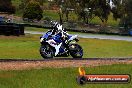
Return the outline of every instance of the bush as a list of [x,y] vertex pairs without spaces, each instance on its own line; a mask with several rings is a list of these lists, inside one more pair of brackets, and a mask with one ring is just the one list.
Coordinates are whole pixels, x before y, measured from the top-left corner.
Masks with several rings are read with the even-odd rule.
[[31,0],[27,5],[25,9],[24,8],[23,18],[27,18],[32,20],[37,19],[38,21],[41,20],[42,16],[43,17],[42,13],[43,15],[43,11],[40,6],[39,2],[38,2]]

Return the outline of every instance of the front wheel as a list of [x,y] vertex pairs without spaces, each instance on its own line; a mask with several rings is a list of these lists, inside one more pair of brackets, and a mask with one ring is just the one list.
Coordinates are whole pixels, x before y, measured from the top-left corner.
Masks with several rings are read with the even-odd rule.
[[81,46],[77,44],[72,44],[69,46],[70,54],[73,58],[82,58],[83,54],[83,50]]
[[41,45],[40,49],[40,53],[42,57],[46,59],[51,58],[53,58],[54,54],[54,52],[52,48],[48,45]]

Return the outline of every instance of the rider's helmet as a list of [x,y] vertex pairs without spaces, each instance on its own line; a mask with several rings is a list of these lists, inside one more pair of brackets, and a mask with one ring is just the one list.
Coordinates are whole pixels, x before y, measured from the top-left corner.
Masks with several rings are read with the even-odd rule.
[[59,24],[59,23],[55,21],[51,21],[52,31],[53,29],[53,34],[58,31],[57,25]]
[[58,22],[54,21],[50,21],[52,22],[50,23],[53,28],[57,26]]

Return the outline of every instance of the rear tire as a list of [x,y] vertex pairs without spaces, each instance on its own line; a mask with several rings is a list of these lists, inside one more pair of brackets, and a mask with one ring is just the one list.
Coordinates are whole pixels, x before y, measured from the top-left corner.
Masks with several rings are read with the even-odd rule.
[[83,54],[83,50],[81,46],[77,44],[72,44],[69,46],[70,54],[73,58],[82,58]]
[[54,54],[54,52],[52,48],[48,45],[41,45],[40,49],[40,53],[42,57],[46,59],[53,58]]

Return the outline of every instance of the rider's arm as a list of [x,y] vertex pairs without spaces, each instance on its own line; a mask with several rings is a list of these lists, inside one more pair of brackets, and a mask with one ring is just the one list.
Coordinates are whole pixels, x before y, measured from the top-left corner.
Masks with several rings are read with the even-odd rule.
[[63,34],[68,35],[69,35],[67,31],[63,28],[62,32],[63,30]]

